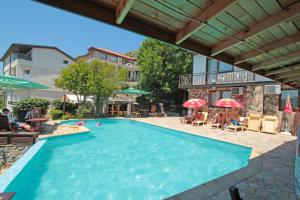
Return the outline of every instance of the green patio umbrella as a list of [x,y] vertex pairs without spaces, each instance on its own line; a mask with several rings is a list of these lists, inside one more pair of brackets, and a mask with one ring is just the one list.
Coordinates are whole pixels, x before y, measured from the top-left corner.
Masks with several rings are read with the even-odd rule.
[[2,75],[0,75],[0,86],[1,88],[18,89],[30,89],[28,90],[35,89],[47,89],[48,87],[44,85],[36,83],[23,79],[12,76]]
[[7,104],[7,91],[15,89],[24,89],[28,90],[37,89],[47,89],[48,87],[44,85],[36,83],[23,79],[12,76],[2,75],[0,75],[0,87],[5,93],[5,97],[4,95],[5,101],[4,99],[5,104],[5,108]]
[[[117,93],[129,95],[136,96],[147,95],[152,93],[142,90],[141,90],[134,88],[130,87],[132,88],[128,88],[123,90],[118,91]],[[131,113],[131,104],[132,103],[128,102],[127,107],[127,115],[130,115]]]
[[147,95],[152,93],[142,90],[141,90],[134,88],[129,88],[116,92],[118,93],[132,95]]

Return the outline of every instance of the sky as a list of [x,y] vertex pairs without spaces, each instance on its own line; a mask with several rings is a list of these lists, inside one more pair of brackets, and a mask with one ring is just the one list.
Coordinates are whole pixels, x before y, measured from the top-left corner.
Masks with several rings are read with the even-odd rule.
[[81,16],[29,0],[1,0],[0,3],[1,10],[0,15],[1,28],[0,29],[0,55],[2,56],[12,43],[20,43],[55,46],[66,52],[68,54],[75,57],[86,53],[89,47],[94,46],[101,48],[106,48],[121,53],[125,53],[138,48],[145,37],[116,27]]

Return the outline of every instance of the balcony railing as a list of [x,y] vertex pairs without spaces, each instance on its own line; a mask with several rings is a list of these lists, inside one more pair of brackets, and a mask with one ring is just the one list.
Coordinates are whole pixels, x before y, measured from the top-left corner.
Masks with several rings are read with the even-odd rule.
[[255,80],[255,73],[244,70],[234,70],[236,71],[228,72],[213,72],[197,74],[193,74],[181,75],[179,78],[179,87],[187,87],[201,85],[207,85],[224,84],[237,83],[254,82]]
[[139,78],[129,78],[128,77],[127,82],[138,82],[139,80]]
[[19,54],[16,54],[16,58],[19,59],[21,59],[30,60],[31,62],[32,58],[30,55],[21,53],[17,53]]

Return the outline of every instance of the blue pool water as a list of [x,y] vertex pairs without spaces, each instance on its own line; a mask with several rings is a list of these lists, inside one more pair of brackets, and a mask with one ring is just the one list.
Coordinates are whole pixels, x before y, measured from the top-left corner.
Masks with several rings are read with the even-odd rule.
[[121,200],[128,199],[162,199],[168,197],[246,166],[251,152],[250,148],[192,135],[181,132],[150,125],[129,120],[104,119],[100,127],[94,126],[98,120],[88,120],[86,125],[92,132],[77,135],[57,137],[48,139],[44,145],[10,184],[6,190],[17,192],[15,199],[26,200],[36,199],[41,200],[52,200],[57,199],[61,200],[78,199],[92,200],[113,199]]

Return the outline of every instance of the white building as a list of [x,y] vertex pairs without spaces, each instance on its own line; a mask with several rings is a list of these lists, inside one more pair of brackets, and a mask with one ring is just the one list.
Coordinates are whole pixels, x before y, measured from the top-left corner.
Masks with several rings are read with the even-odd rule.
[[49,87],[49,89],[43,90],[14,90],[8,94],[7,103],[9,104],[13,104],[19,100],[30,97],[39,97],[46,98],[50,100],[62,97],[65,93],[63,90],[56,88],[54,84],[54,80],[58,77],[62,69],[75,61],[73,58],[61,50],[56,47],[48,46],[35,45],[21,44],[12,44],[2,57],[1,60],[3,63],[3,75],[9,75],[28,80],[45,85]]

